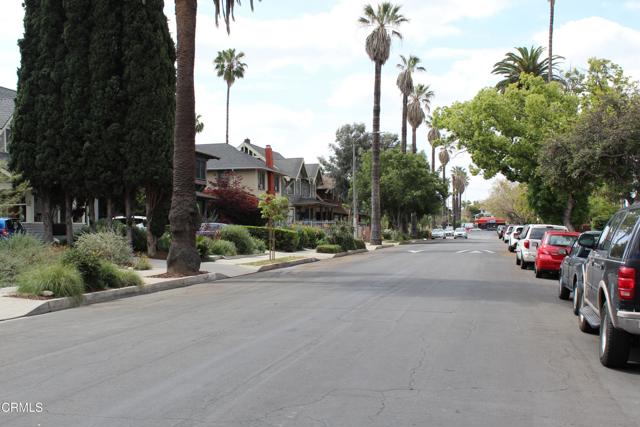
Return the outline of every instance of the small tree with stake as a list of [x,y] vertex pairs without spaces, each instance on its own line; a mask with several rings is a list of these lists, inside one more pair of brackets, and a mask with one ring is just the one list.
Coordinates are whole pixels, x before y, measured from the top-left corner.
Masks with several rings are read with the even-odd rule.
[[275,239],[274,222],[285,220],[288,212],[289,206],[288,200],[286,197],[276,196],[266,193],[260,196],[259,207],[263,218],[267,219],[268,223],[268,235],[269,240],[268,244],[269,248],[269,260],[275,260]]

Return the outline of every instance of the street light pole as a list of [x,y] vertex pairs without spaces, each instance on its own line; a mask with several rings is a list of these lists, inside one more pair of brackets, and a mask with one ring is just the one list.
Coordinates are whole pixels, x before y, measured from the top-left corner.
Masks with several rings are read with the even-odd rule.
[[352,200],[353,208],[353,231],[354,239],[358,238],[357,232],[358,230],[358,216],[357,197],[357,193],[355,180],[356,172],[356,146],[355,141],[352,144],[352,190],[353,202]]

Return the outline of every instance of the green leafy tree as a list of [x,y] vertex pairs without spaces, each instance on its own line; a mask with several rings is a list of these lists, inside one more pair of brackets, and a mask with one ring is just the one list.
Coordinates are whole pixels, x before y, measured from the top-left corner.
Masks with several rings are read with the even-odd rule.
[[372,28],[372,32],[367,36],[365,46],[368,57],[375,63],[373,122],[372,160],[371,211],[371,244],[378,245],[382,243],[380,224],[380,113],[381,71],[390,55],[392,36],[402,39],[401,35],[396,29],[407,20],[400,12],[400,6],[394,5],[388,2],[382,2],[375,9],[370,5],[365,5],[363,16],[359,18],[359,22],[364,26]]
[[[335,180],[335,189],[336,193],[341,200],[348,200],[349,196],[349,190],[352,182],[353,170],[353,145],[356,145],[356,160],[359,164],[359,156],[370,150],[372,145],[373,135],[366,131],[366,126],[362,123],[345,124],[336,131],[335,143],[331,143],[329,146],[331,153],[328,158],[320,157],[319,161],[322,166],[324,171]],[[382,133],[381,138],[382,151],[398,146],[398,135],[390,133]]]
[[[381,169],[380,174],[381,196],[381,207],[383,212],[391,218],[395,218],[396,227],[401,228],[403,215],[413,211],[419,216],[432,214],[438,212],[447,193],[447,188],[435,173],[430,172],[427,159],[423,152],[414,154],[410,153],[404,154],[398,149],[392,149],[381,152]],[[370,153],[366,153],[356,179],[358,193],[363,195],[362,203],[366,206],[370,201],[372,157]]]
[[267,219],[267,223],[269,238],[269,260],[275,260],[275,240],[274,223],[284,221],[287,217],[289,209],[289,203],[287,198],[282,196],[276,196],[266,193],[265,193],[260,196],[260,200],[258,205],[261,212],[262,218]]
[[408,99],[414,88],[413,81],[413,73],[417,71],[427,71],[424,67],[417,65],[421,62],[418,57],[411,55],[408,58],[403,55],[400,55],[401,62],[396,67],[401,70],[397,78],[397,85],[402,94],[402,116],[401,139],[401,148],[403,153],[406,153],[407,149],[407,117]]
[[230,91],[231,87],[237,79],[244,78],[244,74],[247,67],[247,64],[242,61],[245,55],[242,51],[237,53],[235,49],[226,49],[228,50],[219,51],[214,61],[215,68],[218,76],[223,78],[227,84],[226,103],[226,143],[229,144],[229,109]]
[[27,192],[30,190],[28,182],[22,180],[20,176],[12,174],[4,161],[0,161],[0,216],[10,216],[15,211],[18,204],[22,203]]
[[[551,58],[557,64],[563,57],[558,56],[543,58],[544,48],[531,46],[531,48],[523,47],[516,47],[514,52],[508,52],[503,59],[495,64],[492,73],[504,77],[496,86],[499,90],[503,91],[511,84],[519,84],[521,74],[528,74],[545,79],[545,81],[562,81],[557,72],[556,65],[548,66]],[[551,79],[548,78],[551,74]]]
[[[175,129],[175,137],[173,155],[173,180],[170,216],[172,237],[171,246],[167,261],[168,272],[186,275],[199,274],[200,258],[196,248],[195,235],[198,227],[199,217],[193,185],[193,179],[195,175],[195,134],[196,124],[194,80],[195,43],[197,8],[197,0],[175,0],[177,42],[176,63],[177,67]],[[214,0],[216,25],[221,15],[226,24],[227,32],[230,32],[230,23],[236,3],[240,4],[240,0]],[[253,0],[249,2],[253,10]]]
[[526,184],[510,182],[502,178],[495,181],[491,189],[489,197],[482,202],[482,206],[494,215],[500,217],[507,219],[510,223],[523,224],[532,223],[537,221],[537,217],[529,203],[527,196],[528,190]]

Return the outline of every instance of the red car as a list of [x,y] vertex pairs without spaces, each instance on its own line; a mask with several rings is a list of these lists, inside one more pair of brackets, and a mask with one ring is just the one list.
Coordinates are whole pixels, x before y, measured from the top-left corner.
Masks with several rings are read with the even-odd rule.
[[571,247],[580,234],[579,232],[557,231],[547,231],[544,235],[540,245],[538,249],[534,265],[535,271],[535,275],[538,279],[546,272],[558,273],[563,260],[568,254]]

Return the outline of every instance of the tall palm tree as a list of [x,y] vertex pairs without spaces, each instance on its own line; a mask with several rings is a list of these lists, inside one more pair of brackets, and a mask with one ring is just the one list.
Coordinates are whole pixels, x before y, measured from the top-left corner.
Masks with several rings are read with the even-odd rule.
[[550,11],[549,28],[548,53],[548,61],[550,66],[548,68],[548,74],[547,81],[553,81],[553,54],[552,56],[553,50],[553,29],[554,25],[555,5],[555,0],[549,0]]
[[421,62],[418,57],[411,55],[407,59],[404,55],[400,55],[401,63],[397,64],[397,68],[401,70],[397,78],[397,85],[402,94],[402,121],[401,144],[402,153],[406,153],[407,149],[407,112],[408,98],[414,89],[412,76],[415,71],[427,71],[424,67],[417,65]]
[[[450,156],[448,148],[446,145],[442,145],[438,155],[440,162],[442,170],[442,179],[446,186],[446,166],[450,160]],[[446,221],[446,197],[443,201],[443,210],[442,214],[443,222]]]
[[425,118],[425,124],[430,127],[428,134],[428,141],[431,146],[431,165],[432,173],[436,172],[435,171],[435,151],[441,137],[441,135],[437,127],[432,125],[430,117]]
[[380,215],[380,105],[381,69],[388,59],[390,55],[392,37],[403,38],[397,30],[399,26],[408,20],[400,12],[400,6],[394,5],[388,2],[382,2],[375,9],[369,4],[364,7],[364,16],[359,18],[360,24],[372,28],[372,32],[367,36],[365,44],[366,52],[375,65],[374,94],[373,116],[372,167],[371,223],[371,243],[376,245],[381,244]]
[[[516,52],[508,52],[503,59],[495,64],[492,73],[505,77],[495,86],[502,91],[510,84],[518,82],[522,73],[526,73],[541,77],[548,81],[551,74],[551,81],[562,81],[561,77],[556,73],[556,65],[549,67],[550,57],[543,58],[544,47],[516,47]],[[555,64],[557,64],[556,60],[560,60],[565,58],[556,55],[551,58]]]
[[[183,275],[194,275],[199,273],[200,259],[194,242],[199,220],[199,215],[196,203],[193,178],[195,174],[195,143],[196,123],[194,81],[195,36],[196,30],[197,0],[175,0],[177,39],[176,63],[177,67],[175,128],[174,140],[172,201],[169,217],[171,225],[172,241],[167,260],[167,273]],[[226,24],[227,31],[229,31],[235,3],[240,4],[240,0],[213,0],[216,23],[221,15]],[[249,1],[253,10],[253,0]]]
[[412,128],[412,153],[417,153],[417,144],[416,135],[417,129],[425,119],[425,109],[428,115],[430,109],[431,101],[435,93],[430,89],[429,85],[418,84],[415,87],[409,98],[409,103],[407,107],[407,117]]
[[226,143],[229,144],[229,110],[230,88],[237,79],[243,78],[247,64],[242,62],[245,55],[242,51],[236,54],[236,49],[226,49],[228,50],[219,51],[214,61],[217,76],[223,78],[227,84],[226,105]]
[[465,169],[461,167],[457,166],[452,169],[452,187],[453,201],[452,205],[453,209],[454,225],[461,219],[462,195],[465,191],[469,183],[469,178]]

